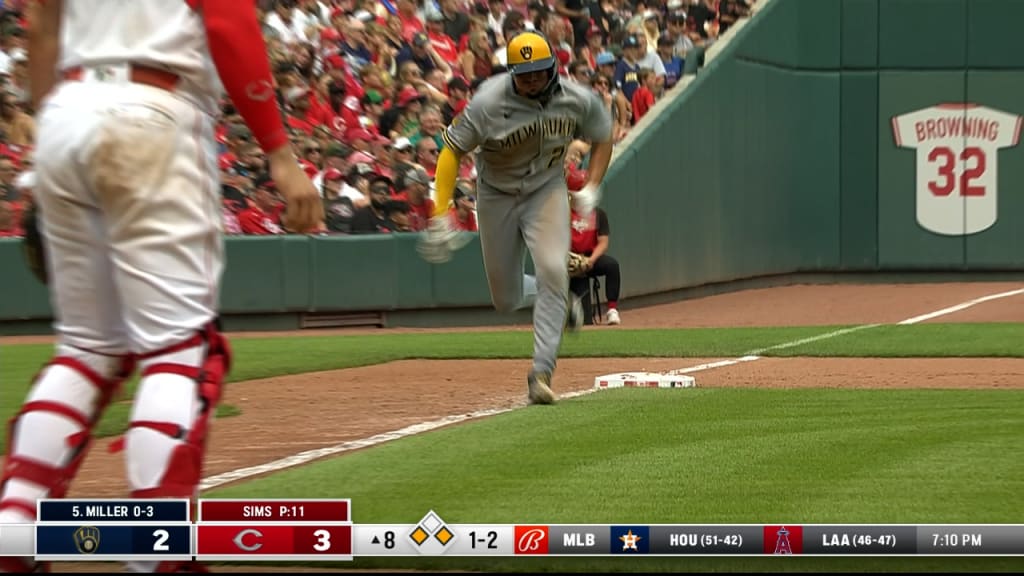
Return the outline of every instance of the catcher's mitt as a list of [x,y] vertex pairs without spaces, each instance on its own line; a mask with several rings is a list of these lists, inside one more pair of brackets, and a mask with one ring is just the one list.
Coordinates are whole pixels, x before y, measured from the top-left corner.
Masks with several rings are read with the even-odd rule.
[[585,276],[588,270],[588,259],[586,256],[570,251],[568,258],[568,272],[570,277],[580,277]]
[[30,270],[41,283],[47,284],[48,280],[46,261],[46,252],[41,232],[39,226],[39,215],[37,206],[34,202],[29,209],[24,212],[22,224],[24,235],[22,242],[23,255]]

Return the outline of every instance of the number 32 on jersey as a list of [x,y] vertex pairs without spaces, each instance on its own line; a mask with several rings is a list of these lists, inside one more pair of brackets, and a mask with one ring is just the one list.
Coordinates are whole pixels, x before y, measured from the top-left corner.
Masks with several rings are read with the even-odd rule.
[[937,105],[894,117],[891,122],[897,147],[916,149],[916,213],[918,223],[925,229],[940,235],[965,235],[980,232],[992,226],[997,221],[998,201],[997,189],[998,177],[997,162],[998,150],[1015,146],[1019,143],[1022,116],[967,103],[949,103]]

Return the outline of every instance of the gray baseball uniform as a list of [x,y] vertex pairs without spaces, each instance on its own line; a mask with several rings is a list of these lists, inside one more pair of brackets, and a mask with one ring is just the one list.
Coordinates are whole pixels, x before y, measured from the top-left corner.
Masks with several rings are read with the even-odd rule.
[[530,252],[537,273],[534,312],[534,371],[552,373],[555,368],[567,311],[568,284],[567,257],[570,246],[570,216],[563,161],[567,147],[574,140],[606,141],[611,138],[612,122],[610,115],[594,92],[588,88],[568,81],[562,81],[547,103],[517,95],[509,74],[499,74],[483,82],[464,110],[441,135],[445,144],[461,154],[476,151],[478,216],[482,253],[493,303],[498,311],[509,311],[533,305],[533,294],[524,294],[524,245]]

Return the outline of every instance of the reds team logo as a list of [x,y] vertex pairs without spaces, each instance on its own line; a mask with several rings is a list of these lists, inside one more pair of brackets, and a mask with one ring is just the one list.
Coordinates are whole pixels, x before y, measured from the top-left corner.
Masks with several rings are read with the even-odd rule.
[[1021,116],[970,103],[944,103],[893,117],[891,121],[896,145],[902,148],[916,149],[916,219],[922,228],[941,235],[959,236],[977,233],[986,230],[996,222],[998,214],[997,184],[998,180],[997,162],[998,150],[1017,146],[1021,130]]
[[521,526],[517,525],[514,529],[515,546],[514,553],[518,555],[521,554],[548,554],[549,546],[549,532],[547,526]]

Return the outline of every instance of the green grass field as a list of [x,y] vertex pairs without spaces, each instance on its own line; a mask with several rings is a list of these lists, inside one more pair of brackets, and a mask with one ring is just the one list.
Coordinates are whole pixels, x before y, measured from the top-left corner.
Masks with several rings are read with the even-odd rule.
[[[356,523],[414,523],[431,508],[451,523],[641,524],[761,523],[1020,523],[1024,517],[1024,390],[890,390],[697,388],[690,390],[613,390],[561,402],[559,406],[530,408],[434,431],[207,492],[206,497],[259,498],[352,498]],[[235,339],[236,367],[232,381],[380,363],[405,358],[528,358],[533,344],[529,331],[435,335],[421,334]],[[360,558],[345,567],[451,569],[502,571],[944,571],[957,570],[1004,571],[1024,569],[1024,558],[805,558],[782,562],[772,558],[443,558]],[[802,345],[761,352],[766,356],[927,357],[1022,357],[1024,328],[1015,324],[931,324],[870,328]],[[565,340],[562,357],[734,357],[842,328],[820,327],[588,331]],[[6,386],[0,407],[5,415],[16,411],[32,375],[47,358],[49,346],[4,346],[0,360]],[[121,432],[127,417],[127,402],[114,405],[101,426],[104,434]],[[236,411],[222,406],[221,418]]]

